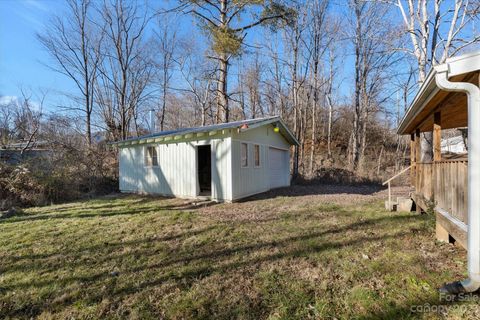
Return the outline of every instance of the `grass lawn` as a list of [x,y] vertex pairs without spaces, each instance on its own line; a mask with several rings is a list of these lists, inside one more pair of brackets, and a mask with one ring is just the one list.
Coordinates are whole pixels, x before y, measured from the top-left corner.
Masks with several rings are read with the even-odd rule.
[[[274,198],[272,194],[233,204],[219,204],[209,207],[195,208],[190,201],[141,196],[119,196],[26,210],[24,215],[0,220],[0,318],[82,318],[225,319],[365,319],[446,318],[453,319],[478,318],[480,314],[479,300],[459,303],[439,302],[437,290],[443,283],[461,279],[466,276],[466,253],[455,246],[436,242],[434,236],[434,216],[411,213],[390,213],[383,209],[382,194],[370,195],[366,192],[319,194],[300,188],[297,193],[281,195]],[[443,305],[439,312],[411,312],[430,305]]]

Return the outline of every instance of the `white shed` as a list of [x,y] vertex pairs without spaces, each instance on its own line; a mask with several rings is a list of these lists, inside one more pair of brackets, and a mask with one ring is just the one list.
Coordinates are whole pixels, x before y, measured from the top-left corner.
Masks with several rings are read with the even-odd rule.
[[115,143],[119,149],[119,187],[121,192],[143,193],[190,198],[206,197],[218,201],[233,201],[274,188],[290,185],[290,147],[299,143],[279,117],[269,117],[227,123],[223,124],[161,132]]

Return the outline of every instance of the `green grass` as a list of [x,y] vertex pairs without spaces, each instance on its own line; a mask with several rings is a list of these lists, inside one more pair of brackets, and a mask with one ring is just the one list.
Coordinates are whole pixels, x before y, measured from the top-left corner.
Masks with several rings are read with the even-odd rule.
[[[434,238],[434,217],[427,215],[384,212],[382,203],[377,201],[361,204],[317,203],[313,200],[304,202],[302,197],[257,200],[246,203],[222,204],[208,208],[196,209],[183,205],[182,200],[135,196],[122,196],[26,210],[24,215],[0,220],[0,318],[56,318],[95,319],[99,318],[206,319],[340,319],[477,318],[480,311],[478,300],[462,304],[441,302],[436,291],[443,283],[463,278],[466,270],[465,252],[450,245],[436,242]],[[235,210],[268,211],[264,219],[221,219],[218,212],[230,212]],[[412,305],[443,305],[442,313],[411,312]]]

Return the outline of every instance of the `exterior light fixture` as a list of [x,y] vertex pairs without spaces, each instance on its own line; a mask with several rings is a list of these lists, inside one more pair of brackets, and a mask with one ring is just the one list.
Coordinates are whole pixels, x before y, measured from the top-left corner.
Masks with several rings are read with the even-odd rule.
[[279,127],[276,125],[275,124],[274,131],[274,132],[278,133],[279,131]]

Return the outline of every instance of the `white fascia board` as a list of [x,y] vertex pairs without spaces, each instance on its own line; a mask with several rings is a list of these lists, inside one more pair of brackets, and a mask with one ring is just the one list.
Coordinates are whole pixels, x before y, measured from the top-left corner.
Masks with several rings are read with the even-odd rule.
[[430,71],[425,81],[420,88],[406,113],[401,121],[397,131],[398,134],[402,134],[403,132],[413,119],[422,111],[425,106],[440,90],[436,84],[435,79],[436,74],[442,70],[448,70],[448,74],[449,78],[455,76],[480,70],[480,52],[475,52],[463,55],[447,59],[445,63],[434,67]]
[[466,54],[461,56],[450,58],[445,61],[448,66],[448,73],[449,77],[451,77],[463,74],[480,70],[480,52],[473,52],[475,53]]

